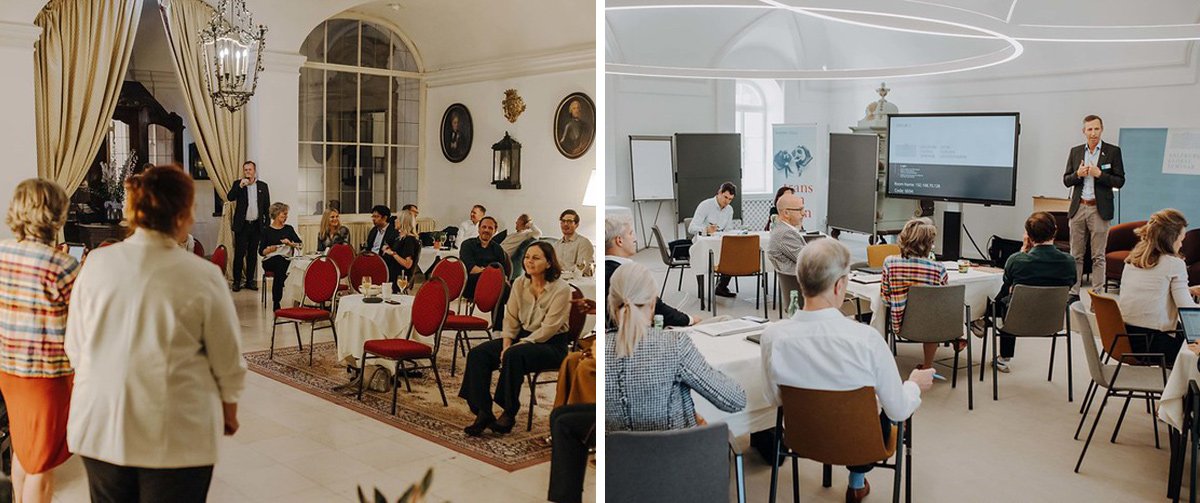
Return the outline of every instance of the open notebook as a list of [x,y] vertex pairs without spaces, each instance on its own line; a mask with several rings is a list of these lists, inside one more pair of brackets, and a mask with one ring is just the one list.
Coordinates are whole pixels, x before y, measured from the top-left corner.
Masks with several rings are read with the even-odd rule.
[[738,318],[721,322],[698,325],[693,328],[696,332],[711,336],[727,336],[741,334],[763,329],[763,323]]

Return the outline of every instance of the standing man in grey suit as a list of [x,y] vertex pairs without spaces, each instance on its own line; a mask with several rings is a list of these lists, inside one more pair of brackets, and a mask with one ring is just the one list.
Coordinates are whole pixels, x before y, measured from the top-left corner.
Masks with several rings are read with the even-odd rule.
[[801,250],[806,243],[802,235],[803,213],[804,209],[802,199],[792,193],[786,193],[777,200],[778,218],[770,232],[770,239],[767,254],[777,272],[794,275],[797,268],[797,258]]
[[257,290],[256,275],[259,240],[268,221],[268,211],[271,201],[267,184],[257,178],[256,165],[253,161],[246,161],[242,166],[244,177],[235,182],[227,195],[227,200],[236,203],[231,225],[234,236],[233,291],[237,293],[243,286],[243,268],[245,273],[244,288]]
[[1122,188],[1126,180],[1120,148],[1101,141],[1103,126],[1102,119],[1096,115],[1088,115],[1083,120],[1083,133],[1087,143],[1071,148],[1064,176],[1064,185],[1073,189],[1069,211],[1070,251],[1075,260],[1077,281],[1070,292],[1077,296],[1083,280],[1083,267],[1086,247],[1090,242],[1091,282],[1093,287],[1103,286],[1105,279],[1105,250],[1110,223],[1114,215],[1113,190]]

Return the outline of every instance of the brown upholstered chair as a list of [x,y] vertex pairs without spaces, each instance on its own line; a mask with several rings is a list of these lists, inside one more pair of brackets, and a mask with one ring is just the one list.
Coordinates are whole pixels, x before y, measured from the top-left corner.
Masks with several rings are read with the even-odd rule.
[[1124,262],[1138,241],[1138,237],[1135,233],[1136,229],[1146,224],[1146,221],[1137,221],[1124,223],[1113,226],[1109,230],[1105,252],[1105,285],[1111,283],[1119,285],[1124,266]]
[[767,306],[766,302],[767,290],[767,277],[764,273],[764,259],[760,244],[760,237],[756,234],[749,235],[727,235],[722,237],[721,254],[721,259],[719,263],[715,263],[715,256],[710,249],[709,262],[710,271],[708,284],[709,288],[709,301],[714,317],[716,313],[714,298],[716,274],[734,277],[754,276],[756,280],[756,310],[762,300],[763,316],[767,316]]
[[[776,456],[785,455],[792,458],[793,501],[799,501],[798,458],[810,459],[823,464],[823,487],[832,486],[832,465],[847,466],[872,465],[894,469],[893,502],[899,502],[902,477],[905,481],[905,501],[911,501],[912,439],[908,431],[911,427],[911,419],[893,425],[888,438],[884,439],[874,387],[863,387],[848,391],[826,391],[780,386],[782,405],[778,410],[775,437]],[[772,463],[770,503],[776,502],[779,463]],[[886,463],[894,455],[895,463]]]
[[901,255],[901,250],[898,244],[880,244],[876,245],[871,245],[867,247],[868,268],[881,268],[886,258],[893,255]]

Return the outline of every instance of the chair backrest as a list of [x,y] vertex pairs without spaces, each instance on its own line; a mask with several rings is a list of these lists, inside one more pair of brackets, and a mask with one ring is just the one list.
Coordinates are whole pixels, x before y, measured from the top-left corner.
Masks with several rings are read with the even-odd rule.
[[1132,250],[1139,240],[1134,231],[1148,222],[1146,221],[1135,221],[1120,224],[1110,227],[1106,244],[1105,253],[1116,251],[1125,251]]
[[428,217],[417,217],[415,225],[417,233],[433,232],[437,230],[437,222],[435,219]]
[[[569,347],[575,347],[582,334],[585,325],[587,314],[572,306],[569,313],[569,324],[568,333],[570,337]],[[572,289],[571,300],[581,300],[585,298],[583,293],[576,285],[571,285]]]
[[916,285],[909,288],[902,324],[898,336],[909,341],[924,342],[944,342],[956,340],[963,337],[965,324],[963,308],[965,300],[965,284],[940,286],[926,285]]
[[780,290],[781,296],[781,305],[786,307],[790,301],[790,292],[794,291],[798,292],[799,300],[799,307],[803,309],[804,303],[803,295],[800,288],[798,279],[793,273],[776,271],[776,280]]
[[1095,316],[1089,312],[1082,301],[1077,301],[1070,306],[1070,314],[1073,320],[1072,327],[1078,331],[1082,341],[1089,372],[1093,380],[1103,386],[1108,387],[1107,379],[1103,371],[1103,364],[1100,359],[1101,352],[1096,344],[1094,327],[1096,323]]
[[901,250],[898,244],[884,243],[886,244],[871,245],[867,247],[868,267],[874,268],[878,268],[882,267],[885,259],[889,256],[901,254]]
[[339,243],[332,246],[326,255],[337,265],[340,275],[339,279],[346,278],[350,270],[355,257],[353,248],[349,244]]
[[521,243],[510,258],[510,267],[507,271],[507,275],[510,282],[515,280],[524,273],[523,259],[528,249],[538,239],[530,238]]
[[228,258],[226,246],[222,245],[218,245],[214,251],[210,259],[212,263],[218,266],[223,272],[226,268]]
[[1089,290],[1093,312],[1095,313],[1096,320],[1103,351],[1108,352],[1112,358],[1119,360],[1123,358],[1124,354],[1132,351],[1128,338],[1124,337],[1118,338],[1117,335],[1127,333],[1118,303],[1113,297],[1096,293],[1095,291]]
[[826,464],[843,466],[864,465],[889,458],[894,450],[897,435],[893,434],[886,446],[882,433],[874,388],[869,386],[847,391],[826,391],[780,386],[784,421],[784,443],[793,451],[802,457]]
[[753,274],[761,272],[761,260],[760,237],[756,234],[749,235],[727,235],[722,237],[720,262],[716,266],[716,272],[723,274],[736,276]]
[[1064,315],[1068,306],[1069,286],[1054,287],[1021,285],[1014,285],[1012,295],[1004,321],[1003,330],[1005,334],[1019,336],[1049,336],[1063,330]]
[[193,240],[193,253],[202,258],[206,257],[206,251],[202,243],[197,240]]
[[365,252],[352,260],[349,270],[349,278],[350,286],[358,293],[363,293],[359,290],[363,277],[369,277],[372,284],[382,284],[387,282],[389,277],[387,266],[382,257],[372,252]]
[[467,272],[464,264],[456,257],[448,256],[439,261],[431,275],[434,278],[439,278],[445,283],[450,301],[458,299],[462,294],[465,287],[467,276]]
[[728,503],[730,499],[730,467],[728,427],[724,422],[678,430],[647,432],[606,432],[606,497],[608,501],[631,502],[663,502]]
[[439,336],[449,312],[449,299],[445,281],[440,278],[433,278],[423,283],[415,296],[412,309],[410,332],[414,331],[421,336],[430,337],[435,337],[435,348],[439,346],[440,336]]
[[307,299],[317,304],[322,304],[331,300],[336,292],[340,276],[336,263],[327,257],[318,257],[306,268],[304,276],[304,292]]
[[477,281],[473,301],[475,308],[485,313],[490,313],[495,309],[503,295],[504,291],[507,286],[507,282],[503,270],[493,265],[486,268],[480,275]]
[[655,225],[652,230],[656,246],[659,250],[662,261],[666,265],[670,265],[672,262],[671,250],[669,250],[666,240],[665,240],[659,227]]

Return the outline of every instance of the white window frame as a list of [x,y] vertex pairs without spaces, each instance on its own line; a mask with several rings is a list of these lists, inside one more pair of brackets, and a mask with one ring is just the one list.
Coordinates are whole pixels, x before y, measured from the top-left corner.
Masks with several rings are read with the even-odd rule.
[[[741,192],[745,194],[773,194],[775,190],[773,186],[773,172],[771,163],[772,143],[772,134],[771,125],[784,123],[784,96],[782,88],[777,81],[768,79],[737,79],[735,86],[735,117],[736,131],[742,135],[743,178],[741,182]],[[761,118],[761,130],[763,134],[761,152],[752,152],[747,148],[746,115],[752,113],[759,113]],[[739,101],[742,88],[747,88],[756,94],[761,100],[761,106]],[[746,174],[753,170],[754,174],[761,176],[762,183],[751,184]],[[761,156],[760,162],[754,162],[756,156]]]

